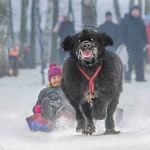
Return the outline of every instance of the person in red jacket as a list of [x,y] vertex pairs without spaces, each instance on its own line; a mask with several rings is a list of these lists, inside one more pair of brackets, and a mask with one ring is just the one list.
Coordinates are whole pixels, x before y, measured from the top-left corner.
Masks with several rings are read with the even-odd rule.
[[18,76],[18,72],[19,62],[19,56],[20,54],[19,45],[15,43],[13,47],[11,49],[10,47],[8,51],[9,63],[9,67],[10,65],[9,71],[9,75],[12,76]]
[[150,62],[150,16],[146,16],[145,19],[145,23],[146,29],[148,40],[149,46],[147,46],[148,62],[149,64]]

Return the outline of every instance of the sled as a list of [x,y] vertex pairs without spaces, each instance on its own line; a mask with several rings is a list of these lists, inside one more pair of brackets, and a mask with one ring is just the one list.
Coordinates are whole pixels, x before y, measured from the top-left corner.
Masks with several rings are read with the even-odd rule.
[[38,132],[39,131],[44,132],[48,132],[52,131],[52,123],[48,121],[45,120],[40,113],[38,114],[31,115],[31,116],[26,118],[27,123],[29,128],[30,128],[31,131]]

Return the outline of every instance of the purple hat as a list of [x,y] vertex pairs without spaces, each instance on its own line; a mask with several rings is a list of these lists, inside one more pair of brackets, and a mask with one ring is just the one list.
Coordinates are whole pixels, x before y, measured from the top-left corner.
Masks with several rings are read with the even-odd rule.
[[62,75],[62,71],[61,66],[60,68],[57,64],[53,63],[51,64],[50,64],[48,72],[48,78],[49,80],[53,77],[57,75],[63,76]]

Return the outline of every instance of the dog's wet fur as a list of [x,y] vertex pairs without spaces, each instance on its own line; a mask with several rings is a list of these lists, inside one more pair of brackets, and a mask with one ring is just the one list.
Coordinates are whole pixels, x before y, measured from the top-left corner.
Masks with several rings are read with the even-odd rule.
[[[62,88],[67,98],[76,111],[76,115],[77,125],[76,130],[77,132],[81,131],[83,134],[90,135],[95,132],[95,127],[93,119],[100,120],[105,119],[105,126],[106,130],[104,134],[117,134],[120,132],[115,130],[115,126],[114,122],[113,115],[117,107],[119,100],[120,93],[122,92],[122,82],[123,70],[122,63],[119,57],[113,52],[106,50],[105,47],[114,45],[110,36],[105,33],[97,32],[93,30],[83,29],[82,31],[74,35],[68,35],[62,43],[62,47],[65,49],[63,50],[67,52],[71,55],[65,60],[63,67],[63,71]],[[88,91],[88,81],[82,73],[80,72],[79,67],[83,69],[90,78],[100,65],[102,67],[100,71],[94,80],[94,84],[96,96],[92,99],[92,103],[85,100],[85,96]]]

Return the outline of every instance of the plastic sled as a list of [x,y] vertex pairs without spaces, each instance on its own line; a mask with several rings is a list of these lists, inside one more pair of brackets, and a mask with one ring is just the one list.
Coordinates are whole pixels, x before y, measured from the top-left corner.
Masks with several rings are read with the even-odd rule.
[[52,124],[48,121],[45,120],[40,113],[39,114],[35,114],[31,116],[26,118],[27,123],[29,128],[30,128],[31,131],[38,132],[38,131],[45,132],[50,132],[54,129],[52,129]]

